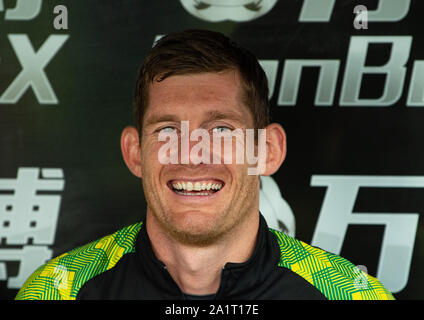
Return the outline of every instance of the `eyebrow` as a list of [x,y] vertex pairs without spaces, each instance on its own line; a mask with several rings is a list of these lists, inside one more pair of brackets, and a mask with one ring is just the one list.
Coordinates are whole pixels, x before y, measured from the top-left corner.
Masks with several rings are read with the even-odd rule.
[[236,122],[240,124],[242,124],[241,118],[242,116],[235,112],[223,112],[214,110],[212,111],[208,111],[206,114],[205,121],[202,123],[206,123],[219,120],[231,120]]
[[[231,120],[241,125],[243,124],[241,120],[241,115],[235,112],[225,112],[215,110],[209,111],[205,113],[205,118],[202,123],[203,124],[219,120]],[[156,124],[164,122],[176,122],[185,121],[185,119],[180,119],[176,116],[172,114],[165,114],[163,115],[153,115],[147,119],[144,125],[146,127]]]
[[148,118],[145,123],[144,126],[146,127],[155,124],[165,122],[177,122],[179,121],[176,116],[170,114],[167,114],[163,115],[154,115]]

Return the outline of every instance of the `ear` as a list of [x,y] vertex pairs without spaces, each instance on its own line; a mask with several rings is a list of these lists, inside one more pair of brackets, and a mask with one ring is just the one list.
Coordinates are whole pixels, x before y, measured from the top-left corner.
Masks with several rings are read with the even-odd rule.
[[276,123],[272,123],[265,128],[266,130],[266,167],[264,171],[261,175],[266,176],[274,174],[279,168],[283,162],[286,156],[286,152],[287,148],[286,143],[286,135],[284,129],[280,125]]
[[124,161],[127,166],[132,173],[136,176],[140,178],[142,177],[141,164],[141,154],[139,136],[137,129],[133,127],[126,127],[123,131],[121,137],[121,149]]

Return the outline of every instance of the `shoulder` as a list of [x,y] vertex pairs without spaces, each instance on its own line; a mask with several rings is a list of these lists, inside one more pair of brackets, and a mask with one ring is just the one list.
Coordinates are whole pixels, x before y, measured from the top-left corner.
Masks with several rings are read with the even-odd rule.
[[344,300],[390,300],[395,298],[392,295],[378,280],[362,271],[349,261],[339,256],[305,243],[276,230],[269,229],[276,237],[280,250],[280,260],[278,266],[286,268],[298,274],[310,283],[329,299]]
[[126,254],[134,251],[136,238],[142,224],[141,222],[124,228],[110,235],[101,238],[97,240],[56,257],[37,269],[27,280],[16,296],[16,300],[43,299],[50,300],[63,299],[68,300],[76,297],[80,288],[90,279],[114,267],[119,260]]

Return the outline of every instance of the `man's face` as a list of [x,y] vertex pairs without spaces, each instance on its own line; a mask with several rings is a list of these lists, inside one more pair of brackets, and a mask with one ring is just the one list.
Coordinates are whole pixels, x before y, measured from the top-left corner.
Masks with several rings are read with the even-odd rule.
[[[149,105],[144,116],[141,140],[141,165],[143,186],[148,208],[147,214],[157,221],[161,228],[178,241],[191,244],[210,244],[243,222],[247,216],[258,213],[259,176],[248,175],[248,163],[236,164],[233,157],[232,164],[224,164],[222,160],[219,164],[192,163],[186,164],[162,164],[157,157],[164,142],[159,140],[159,132],[176,132],[180,138],[182,121],[188,121],[190,132],[199,128],[207,130],[212,138],[213,133],[240,128],[253,130],[254,126],[251,112],[241,101],[241,86],[238,71],[228,71],[219,73],[207,73],[171,76],[162,81],[151,84],[149,90]],[[198,142],[190,142],[190,148]],[[199,188],[204,190],[194,190]]]

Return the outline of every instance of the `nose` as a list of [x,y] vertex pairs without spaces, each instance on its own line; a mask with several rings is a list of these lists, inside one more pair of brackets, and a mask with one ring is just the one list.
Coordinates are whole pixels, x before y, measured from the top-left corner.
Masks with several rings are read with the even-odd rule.
[[191,166],[195,166],[201,164],[211,164],[211,138],[209,133],[206,129],[197,127],[190,131],[187,129],[181,131],[181,139],[180,143],[181,157],[181,163]]

